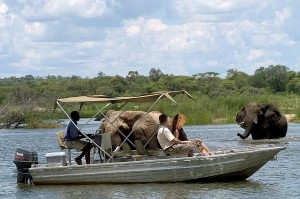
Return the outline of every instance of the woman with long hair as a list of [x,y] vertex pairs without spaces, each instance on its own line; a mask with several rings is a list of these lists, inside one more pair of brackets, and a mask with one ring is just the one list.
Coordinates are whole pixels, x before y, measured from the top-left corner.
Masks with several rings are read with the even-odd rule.
[[[185,123],[186,119],[185,115],[184,115],[181,113],[178,114],[177,113],[173,119],[172,124],[172,130],[171,130],[174,137],[182,141],[186,141],[188,140],[187,136],[182,127]],[[213,155],[213,153],[209,151],[208,147],[201,141],[203,140],[194,140],[195,144],[197,144],[201,152],[204,156]]]

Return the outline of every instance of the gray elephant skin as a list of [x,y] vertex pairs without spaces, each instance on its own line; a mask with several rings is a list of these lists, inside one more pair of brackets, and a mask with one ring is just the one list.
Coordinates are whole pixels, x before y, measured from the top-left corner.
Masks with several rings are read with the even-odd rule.
[[[116,127],[127,137],[131,131],[133,131],[129,139],[133,144],[135,140],[141,140],[144,145],[145,145],[150,137],[153,136],[149,143],[147,144],[146,149],[156,149],[160,148],[158,143],[157,138],[153,133],[157,132],[159,125],[159,115],[161,115],[161,112],[155,111],[146,114],[146,112],[142,111],[117,111],[111,110],[106,113],[106,117],[110,120],[104,119],[100,126],[100,132],[110,133],[111,137],[112,143],[113,148],[115,148],[121,144],[125,138],[115,127]],[[134,149],[134,147],[128,142],[129,146]],[[171,127],[171,121],[169,121],[170,125]],[[109,122],[111,120],[112,124]]]
[[243,139],[247,138],[251,134],[253,140],[264,139],[276,139],[281,138],[286,136],[288,126],[287,121],[285,115],[281,113],[277,107],[272,104],[263,104],[251,103],[244,107],[239,112],[236,117],[236,122],[245,130],[243,134],[238,133],[237,135]]

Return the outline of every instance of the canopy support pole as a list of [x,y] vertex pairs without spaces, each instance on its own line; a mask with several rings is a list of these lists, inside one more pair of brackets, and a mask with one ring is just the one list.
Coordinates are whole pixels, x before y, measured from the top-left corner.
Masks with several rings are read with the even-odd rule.
[[[116,118],[115,119],[114,121],[110,121],[105,114],[101,112],[103,116],[104,116],[107,121],[109,121],[109,122],[118,132],[119,133],[125,138],[125,142],[127,138],[123,133],[122,134],[122,130],[121,132],[118,127],[116,127],[113,123],[122,113]],[[135,146],[129,139],[128,141],[134,148]]]
[[[157,99],[151,106],[147,111],[142,117],[139,121],[136,126],[136,128],[145,117],[147,113],[148,114],[158,102],[164,95],[162,95],[164,94],[160,95]],[[121,147],[125,142],[127,139],[129,142],[129,138],[132,133],[133,133],[134,129],[131,130],[131,131],[125,139],[120,145],[117,149],[117,150],[114,151],[112,155],[113,157],[114,155]],[[111,157],[110,159],[107,161],[110,161]]]

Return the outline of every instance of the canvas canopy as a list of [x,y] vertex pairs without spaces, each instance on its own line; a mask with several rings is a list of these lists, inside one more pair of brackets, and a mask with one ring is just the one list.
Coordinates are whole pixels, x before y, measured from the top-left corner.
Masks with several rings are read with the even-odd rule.
[[178,94],[184,94],[188,96],[190,98],[194,100],[194,98],[187,92],[183,90],[181,91],[166,91],[156,92],[151,94],[138,96],[136,97],[114,97],[112,98],[101,95],[82,96],[65,98],[57,99],[55,104],[54,111],[57,107],[57,103],[80,103],[81,106],[86,103],[109,103],[113,104],[125,102],[134,102],[139,103],[152,102],[156,100],[161,97],[162,98],[167,98],[173,102],[178,103],[171,97]]

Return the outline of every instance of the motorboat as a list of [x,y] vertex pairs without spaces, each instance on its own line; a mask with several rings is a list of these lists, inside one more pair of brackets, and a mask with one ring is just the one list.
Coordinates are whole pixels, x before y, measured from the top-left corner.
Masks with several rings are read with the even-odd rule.
[[[137,142],[131,143],[136,149],[128,149],[126,146],[127,142],[134,129],[127,135],[123,135],[124,139],[118,147],[112,148],[109,133],[103,132],[99,135],[101,139],[92,139],[84,133],[83,128],[79,128],[85,137],[98,149],[99,160],[94,157],[91,164],[76,165],[71,159],[71,149],[64,148],[61,143],[62,152],[50,152],[46,155],[47,163],[42,164],[38,162],[38,156],[36,151],[27,151],[23,149],[17,149],[14,163],[16,164],[18,172],[18,183],[49,184],[90,184],[101,183],[105,184],[124,183],[154,183],[187,182],[228,181],[241,180],[245,180],[267,163],[275,158],[280,151],[286,149],[285,145],[270,144],[260,145],[255,145],[255,147],[244,147],[241,149],[234,149],[218,151],[214,151],[214,155],[204,156],[200,154],[195,154],[191,157],[180,155],[174,156],[166,154],[162,149],[147,149],[147,143]],[[99,114],[103,116],[106,120],[109,120],[103,110],[113,104],[141,103],[152,102],[148,111],[145,111],[145,117],[159,101],[167,99],[173,103],[178,104],[174,97],[176,95],[183,95],[194,101],[194,99],[190,94],[185,91],[164,91],[150,94],[133,97],[108,97],[100,95],[83,96],[58,99],[56,101],[54,109],[59,108],[69,117],[63,106],[66,104],[79,104],[81,108],[85,104],[92,104],[96,106],[97,112],[93,118]],[[157,134],[154,131],[149,138],[150,140]],[[127,148],[130,152],[125,152]]]

